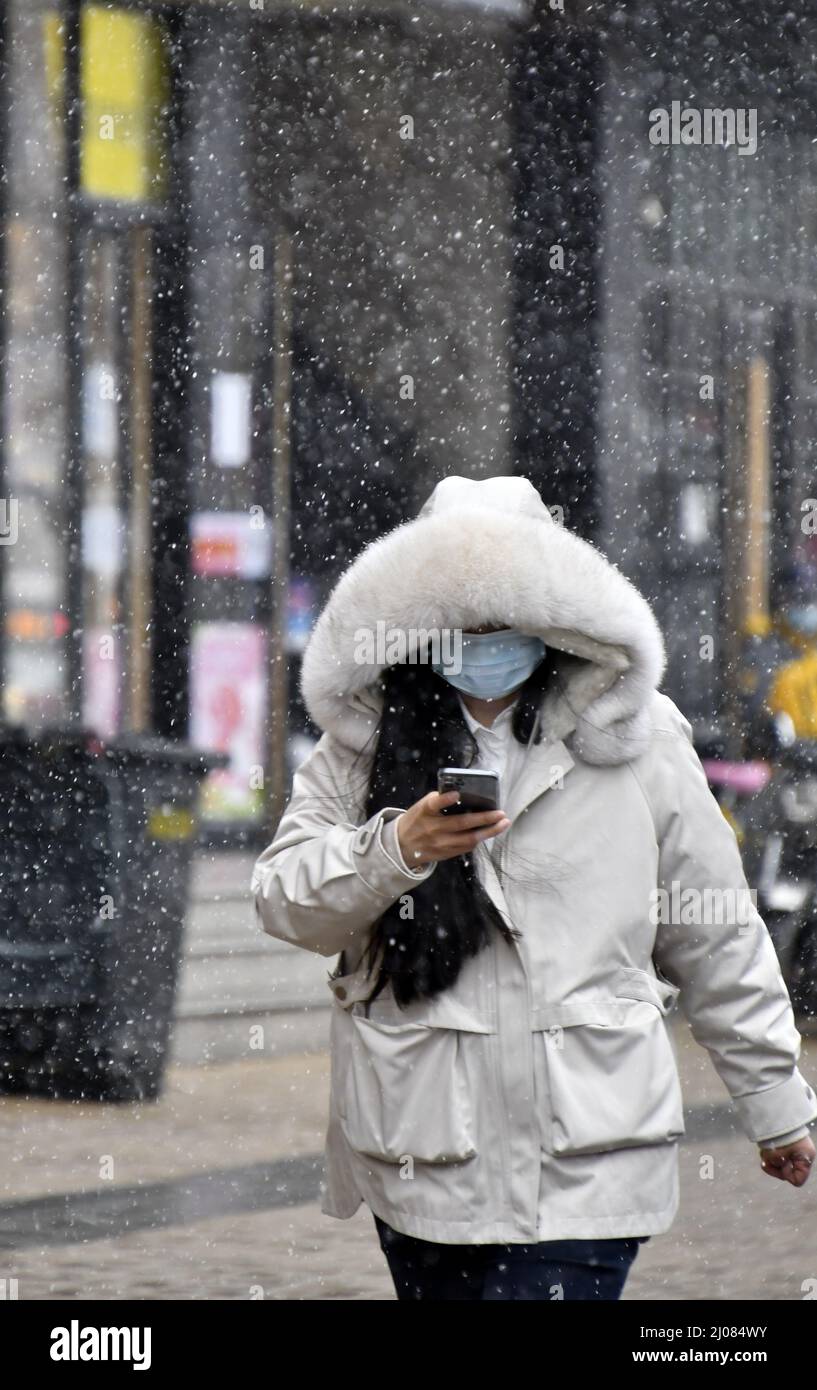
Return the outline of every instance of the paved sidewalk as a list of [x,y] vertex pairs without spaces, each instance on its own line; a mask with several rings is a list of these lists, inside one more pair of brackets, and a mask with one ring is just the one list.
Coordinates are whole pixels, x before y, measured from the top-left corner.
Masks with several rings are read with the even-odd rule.
[[[0,1278],[17,1279],[20,1299],[392,1299],[393,1291],[368,1210],[343,1223],[319,1213],[317,1198],[329,1079],[327,1054],[305,1054],[171,1069],[165,1096],[153,1105],[94,1106],[18,1098],[0,1098],[0,1161],[4,1192],[0,1209]],[[801,1299],[807,1280],[817,1280],[817,1181],[798,1191],[761,1174],[754,1146],[730,1129],[722,1105],[725,1093],[709,1061],[680,1022],[676,1034],[688,1111],[688,1137],[681,1150],[682,1208],[672,1232],[652,1240],[639,1254],[626,1291],[627,1299]],[[810,1077],[817,1077],[817,1040],[805,1041],[801,1066]],[[708,1155],[714,1176],[705,1176]]]

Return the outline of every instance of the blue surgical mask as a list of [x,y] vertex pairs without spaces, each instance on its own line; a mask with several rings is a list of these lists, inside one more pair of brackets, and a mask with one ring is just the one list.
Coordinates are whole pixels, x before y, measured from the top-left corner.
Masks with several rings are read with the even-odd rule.
[[481,699],[496,699],[508,694],[524,683],[545,656],[546,648],[542,640],[511,629],[481,634],[462,633],[461,670],[452,669],[461,664],[455,659],[449,662],[433,662],[433,669],[457,690]]

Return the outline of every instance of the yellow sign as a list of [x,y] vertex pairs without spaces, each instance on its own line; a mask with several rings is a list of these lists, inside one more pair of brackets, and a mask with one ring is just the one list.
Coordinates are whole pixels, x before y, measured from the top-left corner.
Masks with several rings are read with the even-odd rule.
[[195,816],[191,810],[164,805],[154,808],[149,814],[147,824],[147,834],[149,838],[160,840],[188,840],[195,830]]
[[817,739],[817,650],[811,650],[782,665],[776,673],[768,695],[767,704],[773,714],[788,714],[793,723],[796,736],[801,739]]
[[[80,25],[82,121],[81,154],[81,188],[90,196],[128,202],[160,201],[167,185],[167,114],[170,86],[165,32],[159,21],[149,16],[87,4],[82,8]],[[63,28],[61,16],[55,12],[43,17],[48,87],[57,112],[61,110],[64,71]]]

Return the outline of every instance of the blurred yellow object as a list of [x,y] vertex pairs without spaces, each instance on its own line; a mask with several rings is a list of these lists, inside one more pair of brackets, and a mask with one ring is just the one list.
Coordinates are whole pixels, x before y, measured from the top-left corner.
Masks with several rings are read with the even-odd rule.
[[780,667],[769,690],[767,704],[773,714],[783,713],[788,714],[793,722],[796,736],[802,738],[817,738],[817,650],[812,647],[804,654]]
[[743,839],[744,832],[740,824],[731,812],[727,807],[721,806],[721,811],[724,817],[731,827],[737,839],[739,845]]
[[146,832],[148,838],[173,841],[190,839],[195,829],[195,816],[191,810],[184,808],[176,808],[168,806],[161,806],[150,811],[147,821]]
[[[149,16],[87,4],[81,12],[81,88],[82,96],[81,187],[90,196],[132,202],[162,199],[166,190],[166,111],[169,98],[169,70],[165,32],[160,22]],[[60,108],[64,68],[62,19],[56,11],[43,17],[48,87],[57,112]]]
[[773,627],[772,621],[768,614],[759,610],[754,610],[746,619],[743,626],[743,630],[747,636],[767,636]]

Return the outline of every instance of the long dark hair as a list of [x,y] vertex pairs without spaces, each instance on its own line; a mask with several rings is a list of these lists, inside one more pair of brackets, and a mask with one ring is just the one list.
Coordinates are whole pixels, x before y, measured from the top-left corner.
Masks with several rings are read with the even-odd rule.
[[[509,941],[520,934],[499,912],[478,878],[471,853],[438,862],[431,876],[410,888],[411,915],[407,914],[402,897],[388,908],[376,924],[365,955],[370,972],[383,952],[370,1002],[390,983],[396,1002],[403,1007],[415,999],[432,997],[453,985],[466,959],[484,949],[496,929]],[[365,813],[367,819],[385,806],[408,807],[435,788],[440,766],[468,766],[477,754],[476,742],[464,720],[457,692],[426,663],[390,665],[380,679],[383,707],[370,774]],[[533,730],[551,668],[547,654],[522,687],[512,714],[512,735],[525,745],[541,740],[541,729]]]

